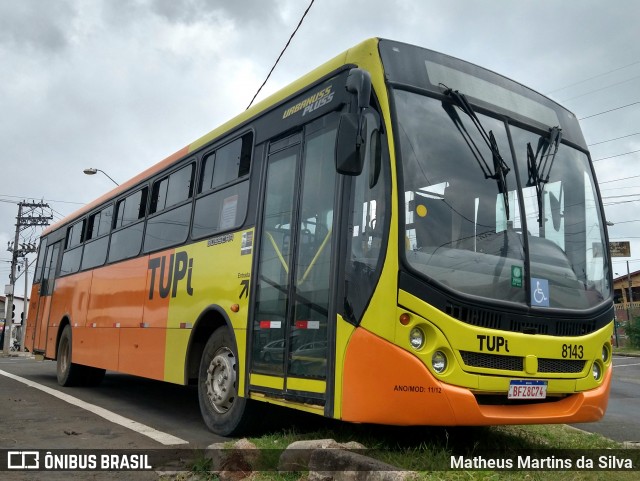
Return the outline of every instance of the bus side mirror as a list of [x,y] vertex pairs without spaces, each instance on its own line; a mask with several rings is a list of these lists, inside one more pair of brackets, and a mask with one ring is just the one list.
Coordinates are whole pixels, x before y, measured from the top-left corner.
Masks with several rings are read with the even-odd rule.
[[337,133],[335,151],[337,172],[344,175],[360,175],[363,168],[366,145],[365,135],[367,131],[366,120],[364,112],[369,105],[371,93],[371,81],[370,74],[366,71],[355,67],[349,73],[346,83],[346,90],[353,94],[352,108],[350,112],[341,114]]

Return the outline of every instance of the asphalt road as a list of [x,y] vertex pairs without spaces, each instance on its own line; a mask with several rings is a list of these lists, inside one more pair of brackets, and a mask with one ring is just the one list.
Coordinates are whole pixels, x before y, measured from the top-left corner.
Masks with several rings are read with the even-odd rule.
[[586,431],[597,433],[614,440],[624,442],[640,443],[640,357],[632,357],[613,355],[614,366],[610,397],[606,414],[602,420],[596,423],[578,424],[573,426]]
[[[16,375],[125,417],[186,442],[189,448],[204,448],[210,444],[227,440],[208,431],[201,419],[195,388],[175,385],[117,373],[108,372],[99,387],[85,388],[65,388],[58,385],[56,378],[56,363],[50,361],[38,362],[30,358],[0,358],[0,370]],[[0,375],[0,403],[20,409],[21,404],[29,403],[28,399],[35,398],[33,402],[41,398],[46,399],[45,404],[57,419],[79,412],[78,407],[31,388],[17,381]],[[52,446],[50,440],[40,442],[42,423],[32,425],[24,423],[18,444],[25,446],[46,448]],[[96,431],[107,433],[106,436],[116,439],[122,436],[123,428],[87,411],[86,415],[96,421]],[[150,448],[163,446],[147,436],[139,434],[134,436],[137,447]],[[12,420],[7,418],[9,411],[0,407],[0,426],[5,425]],[[69,424],[68,430],[85,434],[92,434],[81,425]],[[115,447],[127,446],[129,438],[116,441]],[[75,434],[72,446],[77,444],[78,439]],[[43,413],[40,419],[52,419]],[[0,442],[0,447],[6,447],[6,442]]]
[[[130,429],[125,423],[117,424],[87,410],[37,390],[9,377],[0,375],[0,448],[11,449],[15,447],[48,449],[53,448],[76,448],[80,446],[97,449],[177,447],[202,448],[226,440],[207,431],[201,419],[195,388],[179,386],[116,373],[108,373],[101,386],[92,388],[64,388],[57,385],[54,361],[37,362],[30,358],[0,358],[0,370],[39,384],[142,424]],[[614,356],[614,376],[608,410],[603,420],[597,423],[574,425],[586,431],[599,433],[617,441],[640,442],[640,358]],[[170,439],[164,444],[145,434],[145,428],[166,434]]]

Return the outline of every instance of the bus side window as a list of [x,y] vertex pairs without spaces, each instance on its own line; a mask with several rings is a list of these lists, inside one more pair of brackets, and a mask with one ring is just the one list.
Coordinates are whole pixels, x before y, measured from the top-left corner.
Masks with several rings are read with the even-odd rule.
[[134,257],[139,254],[141,248],[145,214],[148,192],[148,187],[145,187],[117,202],[114,226],[114,231],[111,236],[108,258],[108,262],[113,262]]
[[41,281],[43,265],[44,265],[45,254],[47,245],[47,237],[41,239],[38,254],[35,272],[34,274],[33,283],[36,284]]
[[[195,171],[195,164],[193,162],[157,181],[153,185],[150,210],[144,241],[144,252],[149,252],[185,242],[188,236],[189,225],[191,216],[192,206],[191,202],[185,202],[192,198],[193,190],[193,183]],[[150,214],[160,213],[154,216]]]
[[77,272],[80,268],[82,253],[82,244],[84,240],[84,235],[85,219],[77,222],[67,229],[67,235],[65,241],[65,251],[63,255],[60,275],[65,275]]
[[82,263],[81,268],[85,269],[97,267],[103,265],[106,260],[109,239],[108,235],[111,229],[113,214],[113,204],[89,216],[87,226],[86,241],[82,258]]
[[250,132],[230,143],[225,145],[204,158],[198,190],[201,195],[196,199],[192,235],[195,239],[209,235],[241,226],[246,216],[249,191],[249,181],[248,176],[250,169],[254,134]]
[[43,273],[40,288],[40,296],[49,296],[53,294],[54,287],[55,283],[56,271],[60,249],[62,241],[60,241],[47,247],[45,262],[43,266]]
[[156,181],[153,186],[150,210],[150,214],[158,212],[191,198],[193,191],[192,187],[195,168],[195,164],[191,163],[185,166],[160,180]]
[[146,187],[116,202],[116,212],[114,229],[128,225],[135,222],[144,217],[145,213],[148,192],[148,188]]

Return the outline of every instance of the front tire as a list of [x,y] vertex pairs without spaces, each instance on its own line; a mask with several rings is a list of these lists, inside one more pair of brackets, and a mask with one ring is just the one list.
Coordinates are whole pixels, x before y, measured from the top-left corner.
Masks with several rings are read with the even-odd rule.
[[222,436],[229,436],[236,435],[246,430],[249,424],[254,403],[238,395],[238,361],[237,350],[228,330],[224,328],[218,328],[211,336],[205,346],[201,360],[198,381],[198,392],[200,408],[204,422],[211,431]]

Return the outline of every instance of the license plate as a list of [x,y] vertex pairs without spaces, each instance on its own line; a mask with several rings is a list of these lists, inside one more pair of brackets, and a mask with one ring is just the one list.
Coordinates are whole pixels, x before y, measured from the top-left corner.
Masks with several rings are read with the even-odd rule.
[[547,381],[529,380],[512,380],[510,383],[508,395],[508,399],[545,399],[547,394]]

